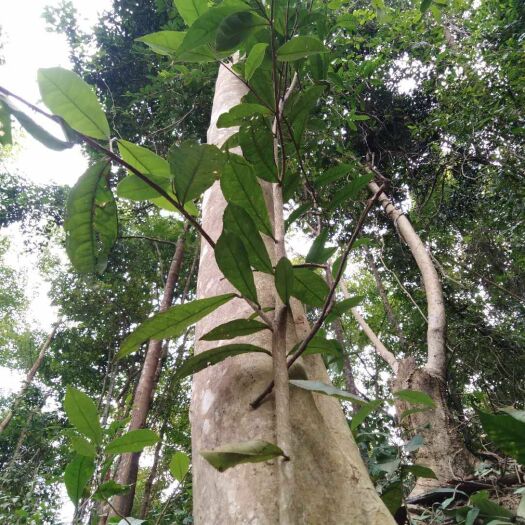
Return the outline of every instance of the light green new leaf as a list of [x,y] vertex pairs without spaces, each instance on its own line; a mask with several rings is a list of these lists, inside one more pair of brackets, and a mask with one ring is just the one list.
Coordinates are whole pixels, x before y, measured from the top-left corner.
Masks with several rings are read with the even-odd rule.
[[323,306],[329,291],[328,285],[326,283],[323,278],[313,271],[306,268],[294,268],[294,285],[292,295],[304,303],[308,305],[319,307]]
[[205,13],[208,9],[208,4],[207,0],[174,0],[174,3],[180,15],[188,26],[191,26],[195,20]]
[[203,299],[199,299],[185,304],[173,306],[166,311],[156,314],[145,321],[133,332],[124,340],[118,353],[116,358],[120,359],[137,350],[140,345],[151,338],[159,339],[167,339],[177,337],[187,328],[233,298],[236,294],[226,294]]
[[268,24],[265,19],[248,11],[243,11],[229,15],[222,21],[217,30],[215,41],[215,46],[218,51],[228,51],[232,52],[238,48],[248,37],[258,29],[263,27]]
[[256,43],[251,49],[246,60],[245,65],[245,80],[248,81],[250,80],[254,73],[260,66],[264,60],[265,55],[268,44],[266,43]]
[[220,115],[217,121],[217,128],[227,128],[241,125],[247,117],[260,114],[261,115],[268,116],[272,114],[270,110],[261,104],[253,103],[242,103],[232,107],[228,112],[227,112]]
[[228,204],[223,215],[223,224],[224,230],[235,234],[242,242],[247,252],[250,263],[255,269],[269,274],[273,273],[273,268],[266,247],[258,230],[251,216],[242,208],[233,204]]
[[66,393],[64,400],[64,409],[70,422],[81,434],[97,444],[100,444],[102,437],[102,429],[100,424],[96,406],[89,396],[77,389],[71,386],[67,386]]
[[353,415],[350,426],[352,431],[356,431],[358,427],[370,414],[376,410],[382,405],[383,401],[381,400],[372,400],[362,407],[360,408],[358,412]]
[[285,257],[282,257],[277,264],[275,271],[275,286],[280,297],[284,304],[288,304],[293,291],[294,281],[294,274],[293,267],[289,260]]
[[72,447],[75,452],[80,455],[93,458],[96,456],[96,450],[95,446],[82,436],[76,434],[72,434],[69,436],[71,443]]
[[108,454],[118,454],[142,451],[145,447],[153,445],[158,441],[159,437],[155,432],[149,429],[136,429],[128,432],[123,435],[112,440],[105,448],[105,452]]
[[364,296],[355,296],[343,300],[334,304],[330,313],[327,317],[325,322],[328,323],[332,322],[336,317],[340,317],[348,311],[360,304],[364,300]]
[[262,440],[254,440],[240,443],[233,443],[222,446],[212,450],[203,450],[199,452],[211,465],[219,471],[223,473],[227,469],[243,463],[251,463],[267,461],[279,456],[284,456],[283,451],[275,445]]
[[75,73],[59,67],[38,70],[38,82],[42,100],[51,111],[65,120],[70,127],[83,134],[96,139],[109,139],[110,131],[108,122],[95,93],[91,87]]
[[130,485],[125,485],[117,483],[113,480],[109,480],[101,484],[93,495],[92,498],[97,501],[107,501],[113,496],[126,493],[130,490]]
[[338,398],[346,401],[357,402],[357,403],[366,404],[367,402],[361,398],[350,393],[336,388],[332,385],[323,383],[319,381],[301,380],[289,380],[290,383],[295,386],[303,389]]
[[238,319],[219,325],[200,338],[202,340],[208,341],[225,340],[252,334],[269,328],[267,324],[261,322],[256,320],[246,319]]
[[107,256],[117,237],[118,231],[117,211],[112,192],[109,188],[106,177],[109,172],[109,163],[105,161],[99,161],[88,169],[79,179],[69,194],[66,206],[66,217],[64,225],[66,236],[66,251],[73,266],[79,273],[87,273],[102,272],[106,266]]
[[216,181],[220,178],[223,167],[226,159],[224,153],[214,145],[185,142],[180,146],[174,146],[169,150],[168,158],[175,188],[177,196],[180,202],[185,203],[198,197]]
[[435,407],[435,403],[431,397],[427,394],[423,392],[414,390],[407,389],[405,390],[401,390],[393,393],[394,397],[413,404],[421,404],[430,407]]
[[188,471],[190,463],[190,459],[186,453],[180,451],[176,451],[173,455],[170,461],[169,468],[171,474],[177,481],[182,482]]
[[277,59],[284,62],[293,61],[307,57],[314,54],[325,53],[329,51],[318,38],[311,36],[296,36],[287,42],[277,50]]
[[148,46],[153,51],[161,55],[173,55],[178,50],[185,36],[186,32],[174,31],[160,31],[158,32],[151,33],[135,39],[137,41],[142,42]]
[[215,257],[218,267],[231,284],[245,297],[255,303],[258,303],[257,292],[247,252],[241,240],[235,234],[225,231],[223,231],[216,244],[215,249]]
[[265,200],[260,186],[250,164],[240,157],[236,155],[230,155],[221,178],[221,189],[227,201],[244,209],[252,218],[260,231],[273,238],[273,233],[271,224],[269,218]]
[[246,353],[264,353],[271,356],[270,351],[257,346],[249,344],[230,344],[204,351],[197,354],[186,360],[179,369],[174,378],[178,380],[200,371],[208,367],[218,363],[229,357],[240,355]]
[[76,507],[81,499],[85,489],[95,470],[94,460],[85,456],[76,455],[70,463],[66,467],[64,473],[64,481],[66,488],[69,497]]

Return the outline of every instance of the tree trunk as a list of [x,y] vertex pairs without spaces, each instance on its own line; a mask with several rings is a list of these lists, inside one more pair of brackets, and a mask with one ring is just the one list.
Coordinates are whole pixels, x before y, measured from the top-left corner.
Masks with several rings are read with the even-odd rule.
[[[193,460],[194,517],[196,524],[279,524],[279,469],[277,461],[240,465],[220,474],[200,456],[201,449],[212,449],[227,443],[258,439],[276,442],[274,399],[273,395],[255,411],[249,405],[264,389],[272,378],[272,361],[264,354],[250,354],[228,359],[195,375],[193,381],[191,411]],[[291,387],[290,394],[290,410],[292,433],[291,450],[285,451],[294,465],[294,484],[289,489],[292,501],[291,523],[386,525],[395,523],[375,491],[351,434],[339,403],[335,399]],[[215,124],[219,115],[238,103],[245,92],[244,85],[221,65],[217,81],[208,142],[221,146],[234,129],[217,129]],[[213,251],[203,239],[197,288],[198,297],[203,298],[232,291],[232,287],[217,267]],[[252,312],[246,302],[235,299],[212,313],[196,325],[196,353],[201,352],[217,344],[198,341],[202,335],[213,328],[230,320],[249,316]],[[212,239],[218,239],[222,229],[222,216],[226,203],[216,182],[204,195],[202,224]],[[290,376],[330,382],[320,356],[309,356],[290,369]],[[262,306],[273,306],[275,295],[272,276],[256,272],[255,277],[259,299]],[[290,348],[299,338],[303,338],[307,323],[304,313],[296,309],[295,319],[288,318],[286,346]],[[236,343],[245,342],[271,349],[272,345],[270,330],[264,330],[253,335],[235,339]],[[271,189],[264,185],[269,211],[273,210]],[[267,242],[270,256],[276,259],[272,243]]]
[[[162,357],[162,340],[151,340],[148,345],[144,363],[136,390],[134,395],[131,420],[129,427],[130,431],[144,427],[154,394],[159,365]],[[113,503],[116,512],[124,516],[129,516],[132,510],[139,466],[140,452],[121,455],[117,476],[117,481],[122,484],[131,485],[130,489],[127,493],[115,497]],[[159,308],[160,312],[166,311],[171,305],[175,288],[183,261],[185,237],[187,230],[187,225],[178,240],[166,281],[162,300]]]
[[430,467],[439,479],[418,478],[416,485],[411,493],[411,497],[416,496],[440,486],[445,482],[454,479],[461,479],[471,475],[478,461],[465,447],[464,440],[457,421],[453,417],[448,407],[446,384],[438,377],[432,374],[425,369],[417,367],[414,358],[410,357],[399,361],[398,371],[392,385],[394,392],[406,389],[421,391],[427,394],[434,400],[435,408],[412,413],[402,418],[404,412],[414,408],[414,406],[398,399],[395,404],[397,416],[406,432],[410,438],[417,434],[423,437],[424,443],[415,453],[415,463]]

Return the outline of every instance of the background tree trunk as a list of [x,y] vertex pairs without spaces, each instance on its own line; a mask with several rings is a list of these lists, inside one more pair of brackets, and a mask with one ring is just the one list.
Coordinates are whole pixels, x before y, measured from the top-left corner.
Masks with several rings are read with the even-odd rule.
[[[193,378],[191,413],[193,458],[194,516],[195,524],[275,524],[279,522],[277,461],[241,465],[220,474],[199,455],[201,449],[212,449],[227,443],[259,438],[275,443],[274,401],[272,395],[258,410],[251,410],[250,404],[272,379],[272,361],[265,355],[251,354],[232,358],[198,373]],[[292,448],[289,455],[295,466],[295,483],[292,496],[293,523],[349,523],[367,525],[386,525],[395,523],[375,491],[351,434],[339,403],[334,399],[293,388],[290,392],[290,407],[292,432]],[[208,139],[209,143],[221,145],[234,130],[217,129],[215,124],[219,115],[238,103],[245,92],[245,86],[222,66],[218,75]],[[197,290],[199,299],[232,291],[232,287],[222,275],[216,264],[213,251],[203,239]],[[217,310],[196,325],[196,353],[210,348],[211,344],[199,341],[200,336],[222,323],[249,315],[253,312],[243,300],[235,299]],[[203,196],[203,228],[216,240],[222,231],[222,214],[226,203],[216,182]],[[320,356],[309,356],[290,370],[290,376],[330,382]],[[274,286],[271,276],[257,272],[255,278],[260,302],[263,307],[274,304]],[[290,318],[287,330],[287,345],[291,346],[308,329],[305,314],[296,308],[294,323]],[[271,332],[266,331],[234,340],[271,348]],[[270,189],[265,187],[268,209],[272,210]],[[267,242],[270,256],[274,257],[272,243]]]

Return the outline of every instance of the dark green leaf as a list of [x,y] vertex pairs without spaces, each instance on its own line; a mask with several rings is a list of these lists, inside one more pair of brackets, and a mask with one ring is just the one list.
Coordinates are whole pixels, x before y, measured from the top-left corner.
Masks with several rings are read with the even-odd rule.
[[357,176],[347,185],[335,194],[334,197],[328,205],[328,209],[331,210],[335,208],[348,200],[355,200],[358,196],[360,191],[367,186],[368,183],[373,179],[373,175],[367,174],[368,175]]
[[302,380],[289,380],[290,383],[295,386],[303,389],[338,398],[346,401],[357,402],[362,404],[366,404],[366,401],[348,392],[336,388],[332,385],[323,383],[318,381]]
[[511,511],[490,500],[489,497],[488,491],[484,490],[470,495],[470,503],[474,506],[480,509],[480,515],[484,517],[493,518],[510,518],[514,516]]
[[478,412],[479,417],[483,428],[492,442],[507,455],[515,459],[520,463],[525,465],[525,423],[507,414],[503,414],[493,415],[482,412]]
[[218,267],[224,275],[235,287],[245,297],[255,303],[258,303],[257,292],[247,252],[241,240],[235,234],[225,231],[223,231],[216,244],[215,249],[215,257]]
[[328,285],[326,283],[323,278],[313,271],[306,268],[294,268],[294,286],[292,295],[304,303],[308,305],[320,307],[323,306],[329,291]]
[[348,298],[334,304],[330,313],[326,319],[326,323],[329,323],[341,316],[359,304],[364,300],[364,296],[353,296],[355,297]]
[[322,264],[326,262],[333,254],[337,249],[336,247],[332,248],[325,248],[325,245],[328,238],[328,229],[323,229],[319,235],[315,239],[307,255],[306,254],[305,262],[309,263]]
[[183,203],[198,197],[216,181],[220,178],[225,160],[225,155],[220,149],[213,145],[192,143],[187,142],[179,146],[175,146],[170,149],[168,157],[176,193],[179,200]]
[[256,320],[244,319],[238,319],[223,324],[216,327],[199,339],[207,341],[225,340],[252,334],[268,328],[269,330],[269,326]]
[[67,386],[66,393],[64,400],[64,409],[70,422],[81,434],[97,444],[101,443],[102,435],[102,430],[100,424],[96,406],[89,396],[77,389],[71,386]]
[[403,486],[402,482],[398,481],[389,485],[384,492],[381,497],[381,499],[392,515],[395,515],[398,509],[401,507],[403,498]]
[[431,397],[427,394],[423,392],[414,390],[407,389],[405,390],[401,390],[393,393],[394,397],[398,397],[397,398],[412,404],[421,404],[430,407],[435,407],[435,403]]
[[93,495],[92,498],[97,501],[107,501],[113,496],[126,493],[129,491],[130,487],[129,485],[123,485],[118,483],[113,480],[109,480],[101,484]]
[[294,274],[293,267],[289,260],[285,257],[282,257],[277,264],[275,271],[275,286],[280,297],[284,304],[288,304],[290,297],[292,294],[294,283]]
[[173,4],[174,3],[180,15],[188,26],[191,26],[195,20],[205,13],[208,9],[208,4],[207,0],[174,0]]
[[231,14],[223,19],[217,30],[215,41],[215,46],[218,51],[233,51],[239,47],[253,32],[267,24],[267,22],[262,18],[249,11],[244,11]]
[[7,105],[0,100],[0,145],[4,146],[12,144],[12,137],[11,120]]
[[241,443],[233,443],[222,446],[212,450],[203,450],[199,452],[213,467],[222,472],[230,468],[243,463],[251,463],[267,461],[279,456],[284,455],[283,451],[275,445],[261,440],[254,440]]
[[227,201],[244,209],[252,218],[260,231],[273,238],[273,234],[263,193],[251,166],[241,157],[234,155],[230,155],[229,161],[226,165],[221,181],[221,189]]
[[273,273],[273,267],[263,240],[251,216],[242,208],[233,204],[228,204],[223,215],[223,226],[225,230],[234,234],[241,240],[247,252],[250,263],[255,269],[269,274]]
[[112,440],[105,448],[105,452],[108,454],[119,454],[133,452],[141,452],[145,447],[154,445],[158,441],[159,437],[155,432],[149,429],[135,429],[137,430],[132,430]]
[[348,164],[339,164],[328,169],[314,180],[313,183],[316,188],[320,188],[326,186],[326,185],[336,181],[352,172],[354,168]]
[[277,50],[277,59],[281,61],[293,61],[307,57],[313,54],[325,53],[329,51],[318,38],[311,36],[296,36],[287,42]]
[[290,101],[285,110],[285,115],[287,116],[287,120],[291,125],[296,144],[301,145],[302,137],[308,119],[324,91],[325,87],[317,85],[309,88],[290,97]]
[[229,111],[220,115],[217,121],[217,128],[227,128],[241,125],[248,117],[252,117],[254,115],[262,115],[267,116],[271,115],[271,111],[263,105],[255,103],[247,103],[245,102],[232,107]]
[[286,230],[299,218],[307,211],[312,207],[312,203],[310,202],[306,202],[298,207],[292,211],[288,217],[285,222],[285,226]]
[[172,475],[177,481],[182,482],[187,473],[189,469],[190,460],[187,454],[180,451],[176,451],[173,455],[170,461],[169,468]]
[[62,118],[75,130],[85,135],[98,139],[108,139],[110,135],[109,125],[95,93],[92,88],[75,73],[59,67],[38,70],[38,82],[42,100],[51,111]]
[[266,50],[269,44],[266,43],[256,43],[251,49],[246,60],[245,65],[245,77],[246,81],[249,81],[257,69],[262,63],[264,59]]
[[[343,349],[337,340],[333,339],[328,339],[320,333],[317,333],[308,344],[303,354],[304,356],[309,355],[320,354],[329,355],[338,358],[342,355]],[[290,353],[294,353],[300,345],[296,344]]]
[[361,408],[360,408],[358,412],[353,415],[350,426],[352,431],[356,431],[358,427],[370,414],[376,410],[382,405],[383,401],[381,400],[372,400],[365,405]]
[[162,55],[173,55],[179,48],[185,36],[186,32],[174,31],[158,31],[160,32],[151,33],[136,39],[136,41],[142,42],[148,46],[153,51]]
[[425,13],[430,7],[432,4],[432,0],[422,0],[420,5],[420,9],[421,13]]
[[401,470],[405,473],[410,473],[417,477],[427,478],[432,479],[437,479],[437,478],[434,472],[431,468],[421,465],[403,465]]
[[94,460],[85,456],[77,455],[73,459],[66,467],[64,473],[64,481],[66,488],[69,497],[76,508],[83,495],[84,491],[94,472],[95,468]]
[[124,340],[117,356],[119,359],[128,355],[138,349],[139,345],[145,342],[151,338],[159,339],[167,339],[177,337],[187,328],[233,298],[236,294],[226,294],[203,299],[195,300],[191,302],[174,306],[164,312],[159,313],[151,317],[145,321],[132,333]]
[[200,371],[210,366],[218,363],[229,357],[254,352],[264,353],[270,355],[270,352],[260,347],[248,344],[230,344],[208,350],[197,354],[185,361],[177,372],[175,378],[178,380]]

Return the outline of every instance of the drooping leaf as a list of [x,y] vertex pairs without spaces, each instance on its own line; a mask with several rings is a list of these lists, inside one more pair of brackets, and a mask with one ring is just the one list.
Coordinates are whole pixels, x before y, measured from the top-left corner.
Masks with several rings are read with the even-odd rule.
[[96,139],[108,139],[110,135],[109,124],[93,89],[75,73],[59,67],[38,70],[38,81],[41,97],[46,106],[56,115],[60,116],[73,129],[83,134]]
[[223,231],[216,244],[215,249],[215,257],[218,267],[224,275],[243,296],[255,303],[258,303],[257,292],[247,252],[241,240],[234,234],[227,231]]
[[268,24],[263,18],[249,11],[243,11],[234,13],[224,18],[218,27],[215,39],[215,46],[218,51],[228,51],[232,52],[236,49],[253,33],[258,29],[263,27]]
[[437,479],[437,476],[431,468],[421,465],[403,465],[401,470],[405,473],[410,473],[417,477],[427,478],[432,479]]
[[323,229],[313,242],[311,247],[305,258],[305,262],[310,263],[322,264],[326,262],[333,255],[337,249],[337,247],[325,248],[325,245],[328,238],[328,229]]
[[486,413],[479,411],[478,413],[483,429],[494,444],[507,455],[515,459],[520,463],[525,465],[525,423],[515,418],[508,414],[499,414],[495,415]]
[[326,283],[323,278],[310,269],[304,268],[294,268],[294,286],[292,295],[304,303],[313,306],[319,307],[323,306],[329,291],[328,285]]
[[431,397],[427,394],[423,392],[414,390],[407,389],[405,390],[400,390],[393,393],[394,397],[398,397],[397,398],[412,404],[419,404],[424,405],[430,407],[435,407],[435,403]]
[[361,398],[343,390],[337,389],[332,385],[323,383],[319,381],[301,380],[294,380],[292,379],[288,381],[293,385],[300,388],[322,394],[338,398],[347,401],[355,402],[363,404],[368,403]]
[[294,274],[293,267],[289,260],[285,257],[282,257],[277,264],[275,271],[275,286],[280,297],[284,304],[288,304],[293,291],[294,281]]
[[102,437],[102,429],[100,424],[96,406],[89,396],[77,389],[71,386],[67,386],[66,393],[64,400],[64,409],[70,422],[78,431],[81,434],[97,444],[100,444]]
[[180,451],[176,451],[173,455],[170,461],[169,468],[170,472],[177,481],[182,482],[187,473],[189,469],[190,459],[186,453]]
[[92,498],[97,501],[107,501],[112,497],[116,495],[124,494],[128,492],[131,486],[117,483],[113,480],[109,480],[101,484],[93,495]]
[[223,217],[223,226],[225,230],[234,234],[241,240],[247,252],[250,264],[257,270],[267,273],[273,273],[272,264],[263,240],[251,216],[242,208],[230,203],[226,208]]
[[348,200],[355,200],[358,196],[360,191],[366,187],[369,182],[373,179],[373,175],[369,174],[357,176],[347,185],[342,189],[336,193],[331,201],[328,206],[328,210],[333,210],[338,206]]
[[352,431],[356,431],[358,427],[370,414],[376,410],[382,405],[383,401],[378,399],[379,400],[372,400],[362,407],[353,415],[350,426]]
[[95,446],[84,437],[77,434],[72,434],[69,436],[71,443],[72,447],[75,452],[80,455],[93,458],[96,456],[96,450]]
[[311,36],[296,36],[287,42],[277,50],[277,58],[278,60],[287,62],[296,60],[307,57],[314,54],[325,53],[329,51],[318,38]]
[[195,20],[205,13],[208,9],[208,4],[207,0],[174,0],[174,3],[180,15],[188,26],[191,26]]
[[284,454],[282,450],[274,444],[261,440],[254,440],[240,443],[233,443],[222,446],[212,450],[201,450],[200,453],[213,467],[222,472],[230,468],[243,463],[251,463],[267,461]]
[[254,73],[260,66],[263,62],[268,44],[266,43],[256,43],[251,49],[246,60],[245,65],[245,77],[246,81],[250,80]]
[[151,175],[160,178],[169,180],[170,176],[170,167],[168,161],[164,159],[148,149],[143,147],[121,139],[118,142],[119,151],[123,160],[132,166],[144,175],[150,176]]
[[330,313],[326,319],[326,323],[330,323],[337,317],[339,317],[358,305],[364,300],[364,296],[355,296],[343,300],[334,304]]
[[221,178],[221,189],[227,201],[244,209],[253,219],[259,231],[273,237],[272,227],[269,218],[265,200],[260,186],[250,164],[240,157],[236,155],[230,155],[228,162],[225,167],[224,172]]
[[158,441],[159,437],[155,432],[149,429],[135,429],[137,430],[132,430],[112,440],[105,448],[105,452],[108,454],[119,454],[133,452],[141,452],[145,447],[153,445]]
[[210,341],[225,340],[252,334],[270,328],[266,324],[256,320],[244,319],[237,319],[223,324],[216,327],[200,338],[201,340]]
[[185,361],[175,375],[175,379],[178,380],[200,371],[210,366],[218,363],[229,357],[240,355],[246,353],[256,352],[271,355],[269,351],[257,346],[249,344],[232,344],[226,345],[202,352],[193,356]]
[[398,509],[401,507],[403,499],[403,486],[402,482],[398,481],[389,485],[383,493],[381,497],[383,502],[392,515],[395,515]]
[[158,32],[151,33],[135,39],[137,41],[142,42],[148,46],[154,52],[161,55],[173,55],[179,48],[185,36],[186,32],[174,31],[160,31]]
[[255,115],[260,115],[267,116],[271,115],[271,111],[263,105],[255,103],[249,103],[245,102],[232,107],[229,111],[220,115],[217,121],[217,128],[227,128],[240,125],[244,122],[246,118]]
[[169,150],[168,158],[175,188],[177,196],[182,204],[198,197],[216,181],[220,178],[225,160],[225,155],[220,149],[213,145],[186,142],[179,146],[174,146]]
[[102,272],[105,267],[108,253],[116,240],[118,231],[117,212],[113,196],[108,186],[106,177],[109,172],[109,163],[105,161],[99,161],[88,169],[79,179],[69,194],[66,209],[66,217],[64,226],[66,234],[66,250],[72,264],[79,273],[87,273]]
[[217,296],[203,299],[195,300],[191,302],[171,307],[167,311],[156,314],[145,321],[133,332],[124,340],[118,353],[117,358],[121,359],[138,349],[139,345],[145,342],[151,338],[159,339],[165,339],[177,337],[187,328],[233,298],[236,294],[225,294]]
[[71,500],[76,507],[83,496],[84,491],[95,470],[95,466],[93,458],[89,458],[81,455],[76,455],[70,463],[66,467],[64,473],[64,481],[68,495]]

